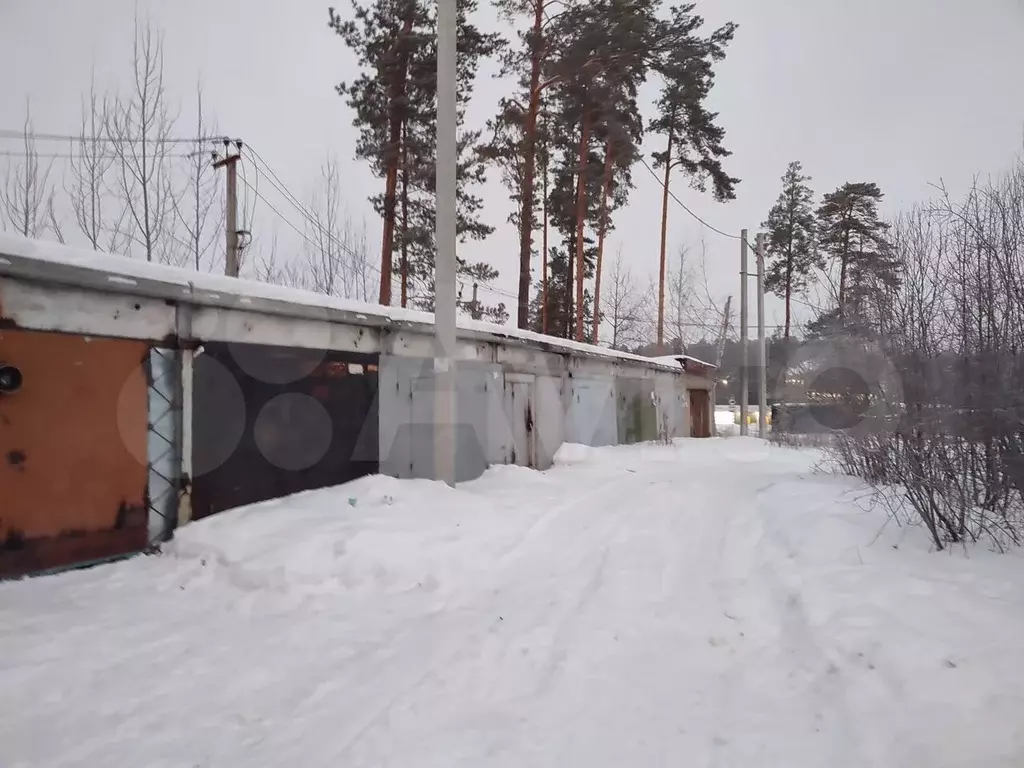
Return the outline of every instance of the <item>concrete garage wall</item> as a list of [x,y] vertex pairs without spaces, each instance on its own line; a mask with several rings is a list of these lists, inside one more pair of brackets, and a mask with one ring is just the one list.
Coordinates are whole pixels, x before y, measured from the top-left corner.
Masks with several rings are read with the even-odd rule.
[[[505,359],[504,365],[477,359],[460,361],[456,368],[458,395],[457,476],[460,481],[479,476],[491,464],[512,463],[544,470],[552,465],[558,448],[566,442],[597,446],[634,443],[689,435],[687,380],[683,374],[593,361],[578,361],[563,356],[517,355],[496,345],[491,356]],[[432,478],[434,444],[432,359],[386,356],[380,362],[380,466],[383,473],[399,477]],[[419,346],[407,337],[405,349],[416,350]],[[473,357],[487,357],[476,349]]]
[[[431,315],[365,304],[259,283],[185,271],[0,235],[0,326],[6,334],[35,331],[69,334],[79,343],[101,346],[87,339],[128,340],[134,366],[151,361],[150,398],[140,397],[123,417],[158,429],[137,459],[142,484],[135,491],[159,506],[160,520],[180,525],[229,505],[261,500],[237,496],[239,487],[261,497],[342,482],[357,474],[378,471],[401,478],[434,476],[434,339]],[[707,367],[683,365],[675,358],[651,359],[474,321],[461,321],[455,353],[457,378],[457,480],[476,478],[488,465],[514,462],[544,470],[552,465],[557,450],[565,441],[600,446],[691,435],[691,390],[711,390]],[[323,460],[305,469],[298,487],[279,472],[272,486],[247,481],[263,459],[289,472],[294,446],[309,437],[309,428],[287,413],[255,425],[240,416],[230,436],[217,425],[248,405],[257,422],[264,409],[263,395],[319,402],[330,414],[330,442]],[[237,368],[253,354],[313,352],[327,363],[270,393],[259,376],[242,388],[238,371],[222,370],[227,400],[211,407],[210,399],[219,393],[212,371],[220,347],[222,360]],[[29,371],[23,390],[0,405],[25,410],[27,425],[62,405],[42,387],[32,350],[5,344],[3,361]],[[26,510],[44,505],[46,490],[25,491]],[[350,401],[356,377],[369,387],[358,409]],[[89,530],[88,520],[71,515],[61,529]],[[34,513],[24,520],[26,532],[44,521]],[[46,442],[50,433],[41,428],[28,437]],[[351,380],[339,379],[343,362]],[[238,444],[246,444],[248,453],[238,456]],[[222,442],[228,455],[216,453]]]
[[[434,476],[434,379],[432,359],[424,359],[384,356],[380,360],[379,408],[380,468],[382,473],[401,478],[428,478]],[[489,464],[508,463],[512,452],[511,432],[503,410],[504,381],[500,367],[492,363],[465,360],[456,369],[457,400],[458,404],[456,436],[457,479],[464,480],[479,476]]]

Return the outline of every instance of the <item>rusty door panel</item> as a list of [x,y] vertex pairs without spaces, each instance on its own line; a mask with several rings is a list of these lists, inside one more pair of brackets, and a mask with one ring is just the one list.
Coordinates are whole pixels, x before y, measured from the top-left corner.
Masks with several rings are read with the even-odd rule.
[[691,437],[706,438],[711,436],[710,419],[710,402],[708,390],[698,389],[689,389],[690,409]]
[[19,392],[0,396],[0,576],[10,576],[143,549],[146,545],[146,496],[147,382],[142,362],[148,351],[148,342],[18,330],[1,330],[0,335],[0,360],[20,367],[25,380]]

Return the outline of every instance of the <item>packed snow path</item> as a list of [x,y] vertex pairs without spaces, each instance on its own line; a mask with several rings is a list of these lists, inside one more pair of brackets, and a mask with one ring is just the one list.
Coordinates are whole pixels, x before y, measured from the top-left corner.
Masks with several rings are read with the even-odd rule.
[[811,472],[816,455],[734,438],[596,450],[568,448],[548,474],[503,466],[454,491],[432,483],[368,478],[346,486],[240,510],[185,527],[165,554],[80,572],[0,585],[0,766],[196,767],[503,766],[991,766],[1024,764],[1024,572],[1017,554],[929,553],[922,531],[887,525],[881,511],[864,511],[856,481]]

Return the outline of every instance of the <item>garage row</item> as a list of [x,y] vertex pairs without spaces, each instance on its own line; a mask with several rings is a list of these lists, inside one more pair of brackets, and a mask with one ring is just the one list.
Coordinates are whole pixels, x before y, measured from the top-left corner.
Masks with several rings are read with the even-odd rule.
[[[434,477],[434,359],[430,324],[367,314],[309,317],[308,303],[273,302],[272,311],[261,312],[254,298],[241,310],[237,294],[223,299],[161,298],[173,315],[173,334],[144,319],[147,307],[161,299],[136,281],[100,291],[77,274],[59,283],[4,274],[0,260],[0,369],[0,379],[0,485],[0,579],[100,561],[157,547],[179,526],[235,507],[338,484],[378,472],[402,478]],[[545,470],[563,442],[605,445],[710,435],[713,377],[704,365],[674,367],[641,358],[461,328],[457,357],[456,476],[460,482],[480,475],[489,465],[507,463]]]

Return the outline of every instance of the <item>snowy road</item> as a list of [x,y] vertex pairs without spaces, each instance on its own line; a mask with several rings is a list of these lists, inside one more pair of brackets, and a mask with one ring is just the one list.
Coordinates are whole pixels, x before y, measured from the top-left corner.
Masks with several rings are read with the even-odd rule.
[[812,473],[813,455],[734,438],[566,453],[567,462],[544,474],[503,466],[454,491],[430,483],[368,478],[348,486],[225,514],[182,530],[170,553],[77,573],[0,586],[0,766],[17,766],[274,766],[787,766],[988,766],[1024,764],[1024,572],[1018,554],[930,554],[921,531],[885,526],[882,512],[862,510],[855,481]]

